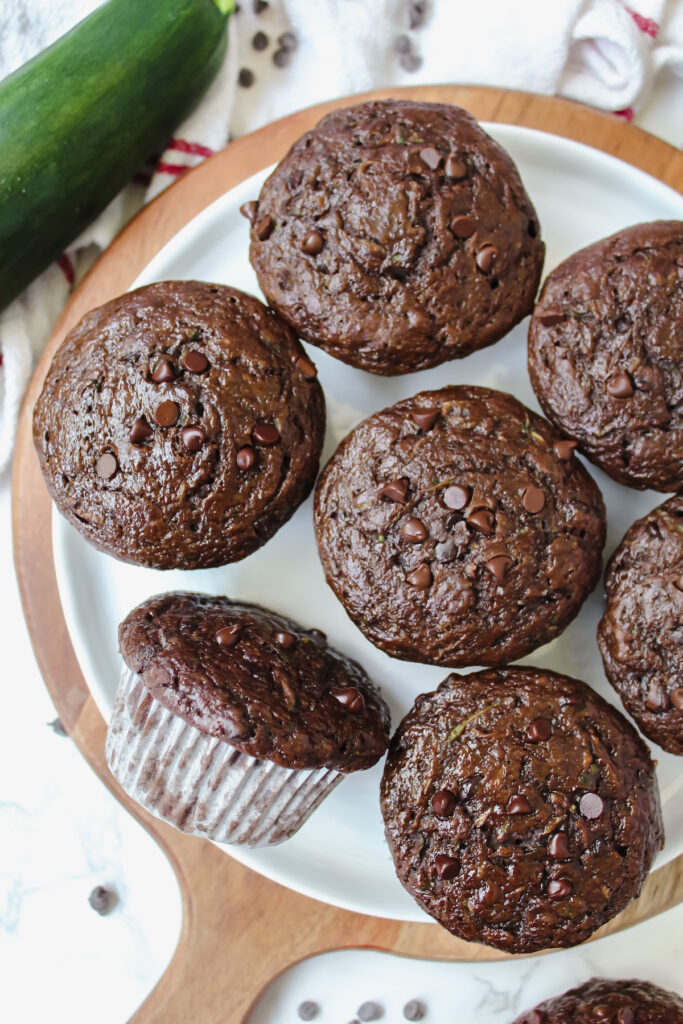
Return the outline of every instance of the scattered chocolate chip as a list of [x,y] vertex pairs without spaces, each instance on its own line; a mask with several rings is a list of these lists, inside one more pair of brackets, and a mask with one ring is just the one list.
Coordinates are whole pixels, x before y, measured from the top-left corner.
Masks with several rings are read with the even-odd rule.
[[672,691],[670,695],[671,703],[675,709],[679,711],[683,711],[683,687],[677,687]]
[[111,912],[116,906],[118,902],[118,897],[116,892],[102,885],[97,885],[91,892],[88,898],[89,905],[101,916],[105,916]]
[[313,362],[304,356],[300,356],[296,361],[296,365],[299,370],[306,379],[314,379],[318,373]]
[[190,452],[196,452],[200,450],[206,440],[206,435],[204,430],[198,427],[192,426],[187,426],[181,430],[181,438],[184,445]]
[[466,507],[470,500],[471,496],[471,488],[466,486],[454,485],[450,485],[443,491],[443,502],[446,507],[453,510],[461,510]]
[[536,743],[545,741],[550,738],[552,731],[552,726],[550,720],[540,717],[533,720],[528,727],[525,738],[529,742]]
[[552,327],[564,322],[566,318],[564,313],[558,310],[548,309],[537,314],[537,319],[540,324],[545,327]]
[[253,440],[262,445],[267,446],[272,446],[278,443],[280,439],[280,434],[276,427],[270,424],[260,423],[254,426],[251,433]]
[[424,542],[428,535],[428,531],[422,522],[418,518],[411,517],[404,522],[400,532],[402,539],[411,544]]
[[252,45],[255,50],[260,51],[266,49],[269,43],[269,37],[262,31],[257,31],[252,38]]
[[466,802],[476,792],[483,777],[481,774],[475,774],[461,783],[458,789],[458,797],[461,802]]
[[600,796],[595,793],[590,792],[583,795],[579,803],[579,809],[582,816],[590,820],[595,819],[601,816],[604,810],[604,803]]
[[432,576],[430,568],[427,563],[423,563],[411,572],[407,574],[406,579],[409,584],[419,590],[426,590],[430,587],[432,580]]
[[297,645],[297,638],[295,634],[285,631],[275,633],[275,640],[284,650],[291,650]]
[[379,493],[381,497],[385,498],[389,500],[401,503],[405,503],[409,487],[409,482],[407,478],[401,478],[390,482],[383,486]]
[[172,361],[164,357],[158,361],[151,375],[152,382],[159,384],[173,381],[175,378],[175,372]]
[[231,647],[237,643],[241,632],[241,625],[238,623],[230,626],[223,627],[215,633],[215,640],[220,646]]
[[411,411],[410,415],[416,425],[422,430],[426,432],[430,430],[434,425],[439,415],[439,409],[432,408],[430,409],[422,409]]
[[262,241],[266,241],[272,232],[274,226],[274,222],[270,216],[266,215],[257,222],[254,228],[255,233],[258,239]]
[[545,494],[542,488],[531,486],[523,492],[523,505],[526,511],[532,514],[537,514],[545,507]]
[[623,1007],[618,1011],[616,1021],[617,1019],[617,1024],[635,1024],[635,1015],[633,1011],[630,1007]]
[[532,807],[527,798],[518,794],[510,797],[505,808],[506,813],[511,815],[522,814],[526,814],[532,812]]
[[369,1022],[377,1020],[382,1017],[384,1012],[382,1007],[374,1001],[363,1002],[356,1012],[359,1019],[363,1022]]
[[322,643],[326,642],[327,638],[326,634],[321,630],[314,628],[309,630],[309,635]]
[[552,880],[548,883],[547,892],[550,899],[555,900],[566,899],[573,891],[571,883],[565,879],[560,879],[558,880]]
[[300,1003],[297,1009],[297,1013],[301,1021],[309,1022],[315,1019],[320,1013],[320,1008],[319,1004],[311,1000],[307,1000]]
[[404,1006],[402,1011],[404,1019],[412,1022],[422,1020],[426,1013],[426,1009],[423,1003],[418,1000],[414,999],[407,1002]]
[[450,226],[452,233],[457,237],[463,239],[468,238],[475,233],[476,225],[473,219],[466,215],[459,215],[452,220]]
[[251,468],[255,464],[256,456],[254,449],[250,446],[246,446],[237,451],[236,457],[236,464],[240,470],[245,471]]
[[408,27],[411,31],[419,28],[424,24],[426,12],[426,4],[425,0],[416,0],[408,5],[407,14]]
[[272,60],[275,66],[282,69],[290,64],[292,57],[292,51],[286,49],[281,47],[273,53]]
[[512,560],[509,556],[503,555],[499,555],[489,559],[486,563],[486,568],[494,577],[499,584],[503,583],[506,573],[512,564]]
[[54,734],[60,737],[67,737],[68,734],[61,720],[58,717],[48,723]]
[[442,157],[438,150],[431,146],[423,148],[419,153],[420,159],[432,170],[436,170],[440,165]]
[[632,397],[634,390],[630,376],[625,372],[621,371],[606,382],[606,390],[611,396],[621,399]]
[[161,403],[157,408],[155,412],[155,420],[160,427],[167,428],[176,424],[180,414],[179,406],[173,400],[168,400]]
[[604,1020],[611,1017],[611,1012],[610,1007],[604,1004],[600,1004],[594,1007],[594,1011],[595,1016],[601,1020]]
[[455,795],[450,790],[444,789],[434,793],[431,803],[433,811],[437,816],[445,818],[453,815],[457,802]]
[[268,0],[253,0],[253,9],[255,14],[259,15],[265,11],[269,6]]
[[568,838],[565,832],[557,832],[550,837],[547,848],[549,855],[558,860],[564,860],[570,858],[570,852]]
[[422,66],[422,61],[420,57],[410,52],[400,54],[399,59],[399,63],[402,69],[410,73],[416,72]]
[[412,45],[410,39],[407,35],[403,34],[396,39],[396,51],[400,54],[406,54],[411,52]]
[[439,878],[446,880],[454,878],[457,874],[459,869],[459,861],[451,856],[443,854],[437,854],[435,857],[435,866]]
[[186,351],[181,360],[181,364],[188,372],[200,374],[204,372],[208,367],[208,359],[202,352],[195,350]]
[[526,1014],[524,1024],[546,1024],[547,1018],[545,1012],[537,1009],[533,1009]]
[[295,34],[291,31],[287,31],[279,36],[278,41],[280,47],[288,51],[295,51],[298,47],[298,40]]
[[116,473],[118,468],[118,464],[116,458],[112,453],[106,452],[99,457],[96,462],[95,467],[96,472],[99,477],[105,480],[111,479]]
[[645,701],[646,705],[652,712],[663,712],[669,709],[670,703],[669,695],[662,687],[655,682],[650,685]]
[[498,255],[497,250],[493,245],[485,245],[476,253],[476,266],[484,273],[490,272]]
[[151,438],[154,432],[152,427],[149,424],[144,415],[136,419],[129,433],[129,438],[132,443],[139,444]]
[[487,536],[494,532],[495,524],[495,516],[491,510],[483,508],[474,510],[467,518],[466,521],[469,526],[477,531],[482,533]]
[[337,701],[350,712],[355,714],[363,711],[365,706],[364,698],[361,692],[354,687],[350,687],[333,694]]
[[578,442],[565,440],[555,442],[554,447],[554,451],[558,458],[563,460],[567,460],[571,458]]
[[240,69],[238,76],[238,83],[241,87],[248,88],[252,86],[255,80],[254,72],[248,68],[244,67]]
[[445,168],[445,172],[448,177],[454,180],[461,180],[467,175],[467,166],[456,154],[452,153],[446,158]]
[[258,202],[253,200],[244,203],[240,208],[240,213],[253,225],[255,221],[258,209]]
[[306,235],[302,243],[301,248],[304,253],[308,255],[317,255],[322,251],[324,243],[322,235],[318,231],[314,230]]

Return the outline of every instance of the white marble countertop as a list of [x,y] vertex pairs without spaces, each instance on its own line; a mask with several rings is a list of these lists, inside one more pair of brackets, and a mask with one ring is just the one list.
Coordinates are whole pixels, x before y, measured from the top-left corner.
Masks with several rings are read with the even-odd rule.
[[[0,723],[0,1019],[17,1024],[49,1021],[53,1024],[122,1024],[150,991],[172,955],[180,929],[180,897],[172,870],[152,839],[121,808],[91,772],[70,740],[55,734],[48,724],[56,715],[38,672],[23,621],[12,564],[9,479],[0,480],[0,570],[4,581],[1,602],[5,702]],[[680,964],[683,954],[683,906],[625,933],[573,950],[517,962],[482,965],[454,965],[413,961],[366,951],[327,954],[293,968],[265,993],[254,1011],[254,1024],[297,1021],[296,1007],[303,998],[320,1003],[319,1024],[345,1024],[363,1000],[374,1000],[384,1007],[386,1021],[401,1021],[401,1008],[408,999],[420,998],[429,1009],[428,1021],[477,1020],[478,1024],[507,1024],[516,1013],[537,1000],[595,975],[637,976],[680,990]],[[683,83],[671,77],[661,81],[651,102],[636,122],[679,147],[683,141]],[[87,896],[96,885],[111,886],[118,894],[119,904],[105,917],[90,908]]]

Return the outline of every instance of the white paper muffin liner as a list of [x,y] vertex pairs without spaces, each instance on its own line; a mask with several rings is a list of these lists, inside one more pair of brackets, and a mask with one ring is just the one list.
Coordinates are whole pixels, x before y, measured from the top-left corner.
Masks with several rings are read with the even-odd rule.
[[255,846],[276,845],[288,839],[300,828],[315,809],[343,778],[343,773],[327,768],[307,770],[291,769],[240,752],[229,743],[205,734],[166,708],[149,693],[138,676],[124,665],[107,734],[106,755],[110,770],[127,794],[151,813],[187,833],[202,836],[221,843]]

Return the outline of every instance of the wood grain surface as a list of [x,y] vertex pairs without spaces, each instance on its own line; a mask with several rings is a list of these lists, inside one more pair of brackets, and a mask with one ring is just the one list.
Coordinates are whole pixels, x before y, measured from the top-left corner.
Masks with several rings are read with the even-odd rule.
[[[63,723],[89,764],[125,807],[147,828],[174,866],[182,893],[183,925],[176,953],[159,983],[132,1018],[136,1024],[240,1024],[265,985],[290,965],[317,952],[348,947],[369,947],[411,956],[474,961],[500,959],[501,953],[456,939],[434,924],[401,923],[348,913],[301,896],[259,876],[204,840],[185,836],[146,814],[126,797],[108,773],[104,756],[105,724],[90,696],[70,642],[58,594],[51,543],[51,505],[41,477],[31,438],[31,413],[51,359],[62,338],[84,313],[126,290],[158,250],[191,219],[222,194],[281,157],[292,143],[330,110],[350,101],[342,99],[298,112],[235,141],[183,177],[140,213],[108,248],[72,296],[51,337],[28,390],[20,422],[13,477],[13,522],[15,561],[26,619],[40,669]],[[353,100],[391,96],[456,103],[470,110],[478,119],[526,126],[580,141],[621,158],[683,192],[683,153],[617,118],[572,102],[491,88],[452,86],[383,90]],[[683,900],[683,857],[650,875],[640,899],[597,934],[617,931],[650,917]]]

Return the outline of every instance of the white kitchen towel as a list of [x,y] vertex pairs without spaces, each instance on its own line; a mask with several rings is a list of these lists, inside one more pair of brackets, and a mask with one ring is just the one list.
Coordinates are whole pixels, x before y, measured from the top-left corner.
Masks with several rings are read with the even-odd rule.
[[[417,0],[269,0],[243,0],[231,23],[230,43],[225,65],[196,112],[180,126],[160,159],[135,180],[53,266],[49,267],[0,317],[0,472],[10,460],[20,402],[32,368],[71,290],[100,252],[141,205],[226,142],[279,116],[312,103],[381,86],[442,82],[488,84],[566,96],[632,117],[664,66],[683,76],[683,0]],[[6,0],[0,7],[0,78],[53,41],[98,4],[95,0]],[[296,36],[296,50],[283,48],[279,40],[285,31]],[[257,31],[268,37],[262,50],[253,45]]]

